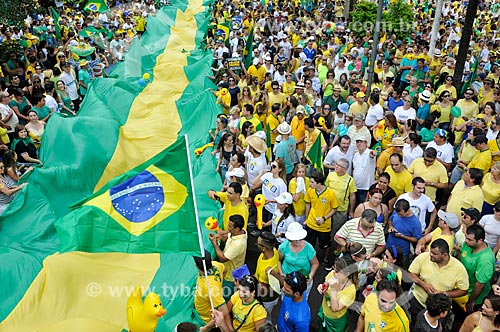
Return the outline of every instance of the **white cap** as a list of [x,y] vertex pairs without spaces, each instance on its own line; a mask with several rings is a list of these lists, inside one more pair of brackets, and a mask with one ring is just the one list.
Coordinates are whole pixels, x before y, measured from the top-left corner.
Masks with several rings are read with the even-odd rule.
[[277,197],[276,198],[276,202],[279,204],[292,204],[293,200],[291,193],[285,192],[283,193]]
[[236,168],[232,170],[227,172],[227,174],[229,177],[234,176],[236,177],[243,178],[245,174],[243,170],[240,168]]

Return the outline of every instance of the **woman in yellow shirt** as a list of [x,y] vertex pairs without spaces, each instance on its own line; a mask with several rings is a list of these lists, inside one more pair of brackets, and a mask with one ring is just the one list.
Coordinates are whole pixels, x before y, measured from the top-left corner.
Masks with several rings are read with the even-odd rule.
[[[232,312],[232,321],[229,327],[232,330],[236,329],[240,332],[253,332],[258,330],[266,321],[267,313],[264,307],[257,299],[257,280],[254,276],[246,275],[239,279],[238,291],[234,294],[231,297],[227,304],[228,312]],[[230,317],[226,316],[226,322],[231,321]]]
[[310,181],[308,177],[306,177],[306,168],[304,164],[300,163],[296,165],[293,173],[294,177],[290,180],[289,187],[289,191],[292,195],[293,199],[293,204],[295,212],[295,221],[299,223],[304,226],[306,218],[305,211],[306,204],[304,199],[306,191],[310,188]]
[[271,232],[263,231],[257,240],[257,247],[261,253],[258,258],[256,269],[255,276],[259,284],[258,285],[259,293],[262,297],[263,305],[267,312],[269,320],[271,317],[271,312],[278,302],[280,293],[271,287],[270,283],[268,270],[272,270],[279,273],[278,266],[279,256],[276,248],[277,240],[275,236]]
[[494,214],[493,207],[496,202],[500,200],[500,161],[496,161],[492,166],[490,172],[485,175],[482,182],[481,186],[484,196],[484,201],[482,209],[482,215]]
[[338,258],[335,262],[334,269],[327,275],[323,284],[318,285],[318,292],[324,295],[322,303],[318,313],[319,323],[319,332],[346,332],[349,326],[349,315],[347,308],[352,305],[355,299],[358,280],[358,274],[353,271],[349,271],[349,267],[354,266],[355,262],[348,256]]
[[449,130],[450,123],[451,119],[451,114],[450,114],[453,103],[450,101],[451,95],[449,91],[445,90],[440,93],[437,103],[431,107],[431,114],[433,111],[437,111],[440,113],[439,122],[439,128]]
[[386,111],[385,114],[384,119],[380,121],[377,125],[373,127],[373,135],[377,141],[381,141],[382,149],[383,150],[387,149],[391,143],[394,136],[399,136],[401,132],[401,127],[397,121],[396,117],[392,111]]

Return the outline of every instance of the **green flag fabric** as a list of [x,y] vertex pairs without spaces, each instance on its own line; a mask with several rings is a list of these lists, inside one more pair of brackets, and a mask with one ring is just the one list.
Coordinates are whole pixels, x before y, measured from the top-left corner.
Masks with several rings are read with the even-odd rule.
[[[142,37],[134,41],[124,61],[113,68],[108,77],[93,80],[76,118],[51,117],[46,126],[40,150],[43,165],[23,176],[20,182],[28,182],[0,216],[0,304],[0,331],[76,331],[75,326],[85,324],[86,331],[119,331],[128,328],[126,317],[127,290],[139,285],[158,294],[168,314],[159,320],[156,332],[171,332],[179,321],[187,321],[201,325],[192,304],[197,273],[191,255],[201,255],[194,216],[194,199],[198,207],[201,225],[208,216],[220,217],[220,205],[207,197],[206,190],[221,187],[220,177],[213,175],[216,163],[209,152],[196,157],[193,151],[210,140],[208,133],[221,110],[208,88],[215,88],[209,77],[214,54],[200,46],[209,20],[209,1],[196,0],[182,1],[178,0],[160,10],[155,17],[148,20],[148,29]],[[195,196],[191,189],[187,156],[191,156]],[[206,228],[201,227],[203,245],[212,252]],[[101,329],[99,324],[107,324],[120,329]],[[188,148],[184,143],[185,133],[189,139]]]
[[246,43],[244,51],[245,64],[245,68],[249,68],[252,64],[253,49],[254,29],[254,24],[252,21],[251,27]]
[[54,20],[54,29],[57,39],[61,39],[61,28],[60,24],[61,18],[55,9],[51,7],[52,16]]
[[84,8],[84,10],[88,11],[97,12],[104,12],[109,11],[109,8],[104,0],[90,0],[86,5]]
[[322,134],[320,133],[314,142],[312,146],[307,155],[307,157],[317,171],[318,170],[323,171],[323,155],[322,151],[321,142]]

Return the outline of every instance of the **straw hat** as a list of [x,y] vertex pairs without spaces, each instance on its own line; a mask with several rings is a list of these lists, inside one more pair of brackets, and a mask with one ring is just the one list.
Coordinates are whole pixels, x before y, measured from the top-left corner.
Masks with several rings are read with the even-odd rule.
[[399,137],[395,137],[391,140],[393,141],[387,146],[396,147],[402,147],[404,146],[404,142],[403,138]]
[[264,153],[267,149],[267,145],[265,141],[265,140],[254,134],[246,138],[246,142],[254,149],[258,152],[260,153]]

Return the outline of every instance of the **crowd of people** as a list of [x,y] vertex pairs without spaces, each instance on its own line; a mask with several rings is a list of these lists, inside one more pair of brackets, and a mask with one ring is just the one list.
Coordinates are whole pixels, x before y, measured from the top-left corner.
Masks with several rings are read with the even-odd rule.
[[[46,124],[52,116],[74,117],[78,114],[81,102],[85,96],[92,81],[104,77],[114,65],[123,60],[130,44],[145,31],[147,14],[154,15],[157,10],[154,2],[116,3],[112,10],[107,12],[78,11],[70,7],[59,7],[57,17],[49,8],[45,9],[47,14],[35,14],[26,18],[23,27],[7,26],[0,26],[0,49],[8,51],[0,54],[2,61],[0,68],[0,115],[0,150],[3,161],[0,165],[0,212],[4,211],[15,195],[26,183],[18,185],[19,176],[30,170],[32,165],[43,165],[38,155]],[[85,31],[99,32],[94,34],[84,34]]]
[[[417,21],[405,39],[384,31],[376,48],[373,80],[369,91],[367,82],[374,37],[368,28],[361,37],[349,28],[343,2],[232,2],[216,2],[213,7],[212,27],[207,36],[207,46],[214,51],[213,80],[218,89],[210,89],[222,109],[212,134],[216,166],[224,186],[207,194],[224,207],[222,229],[209,235],[217,257],[198,257],[200,276],[194,305],[207,324],[201,330],[271,331],[275,323],[279,331],[308,331],[315,320],[319,331],[492,331],[500,329],[500,265],[500,74],[497,51],[496,3],[481,2],[461,82],[454,82],[455,67],[467,3],[445,1],[435,48],[430,48],[430,16],[435,7],[420,1],[409,3]],[[260,254],[251,275],[244,263],[249,237],[256,237]],[[215,311],[210,311],[201,259],[210,267],[209,278],[217,298]],[[253,201],[259,193],[265,197],[261,230]],[[324,297],[318,312],[312,311],[307,300],[312,291]],[[322,269],[327,273],[325,279],[315,278]],[[271,311],[279,311],[276,322]]]

